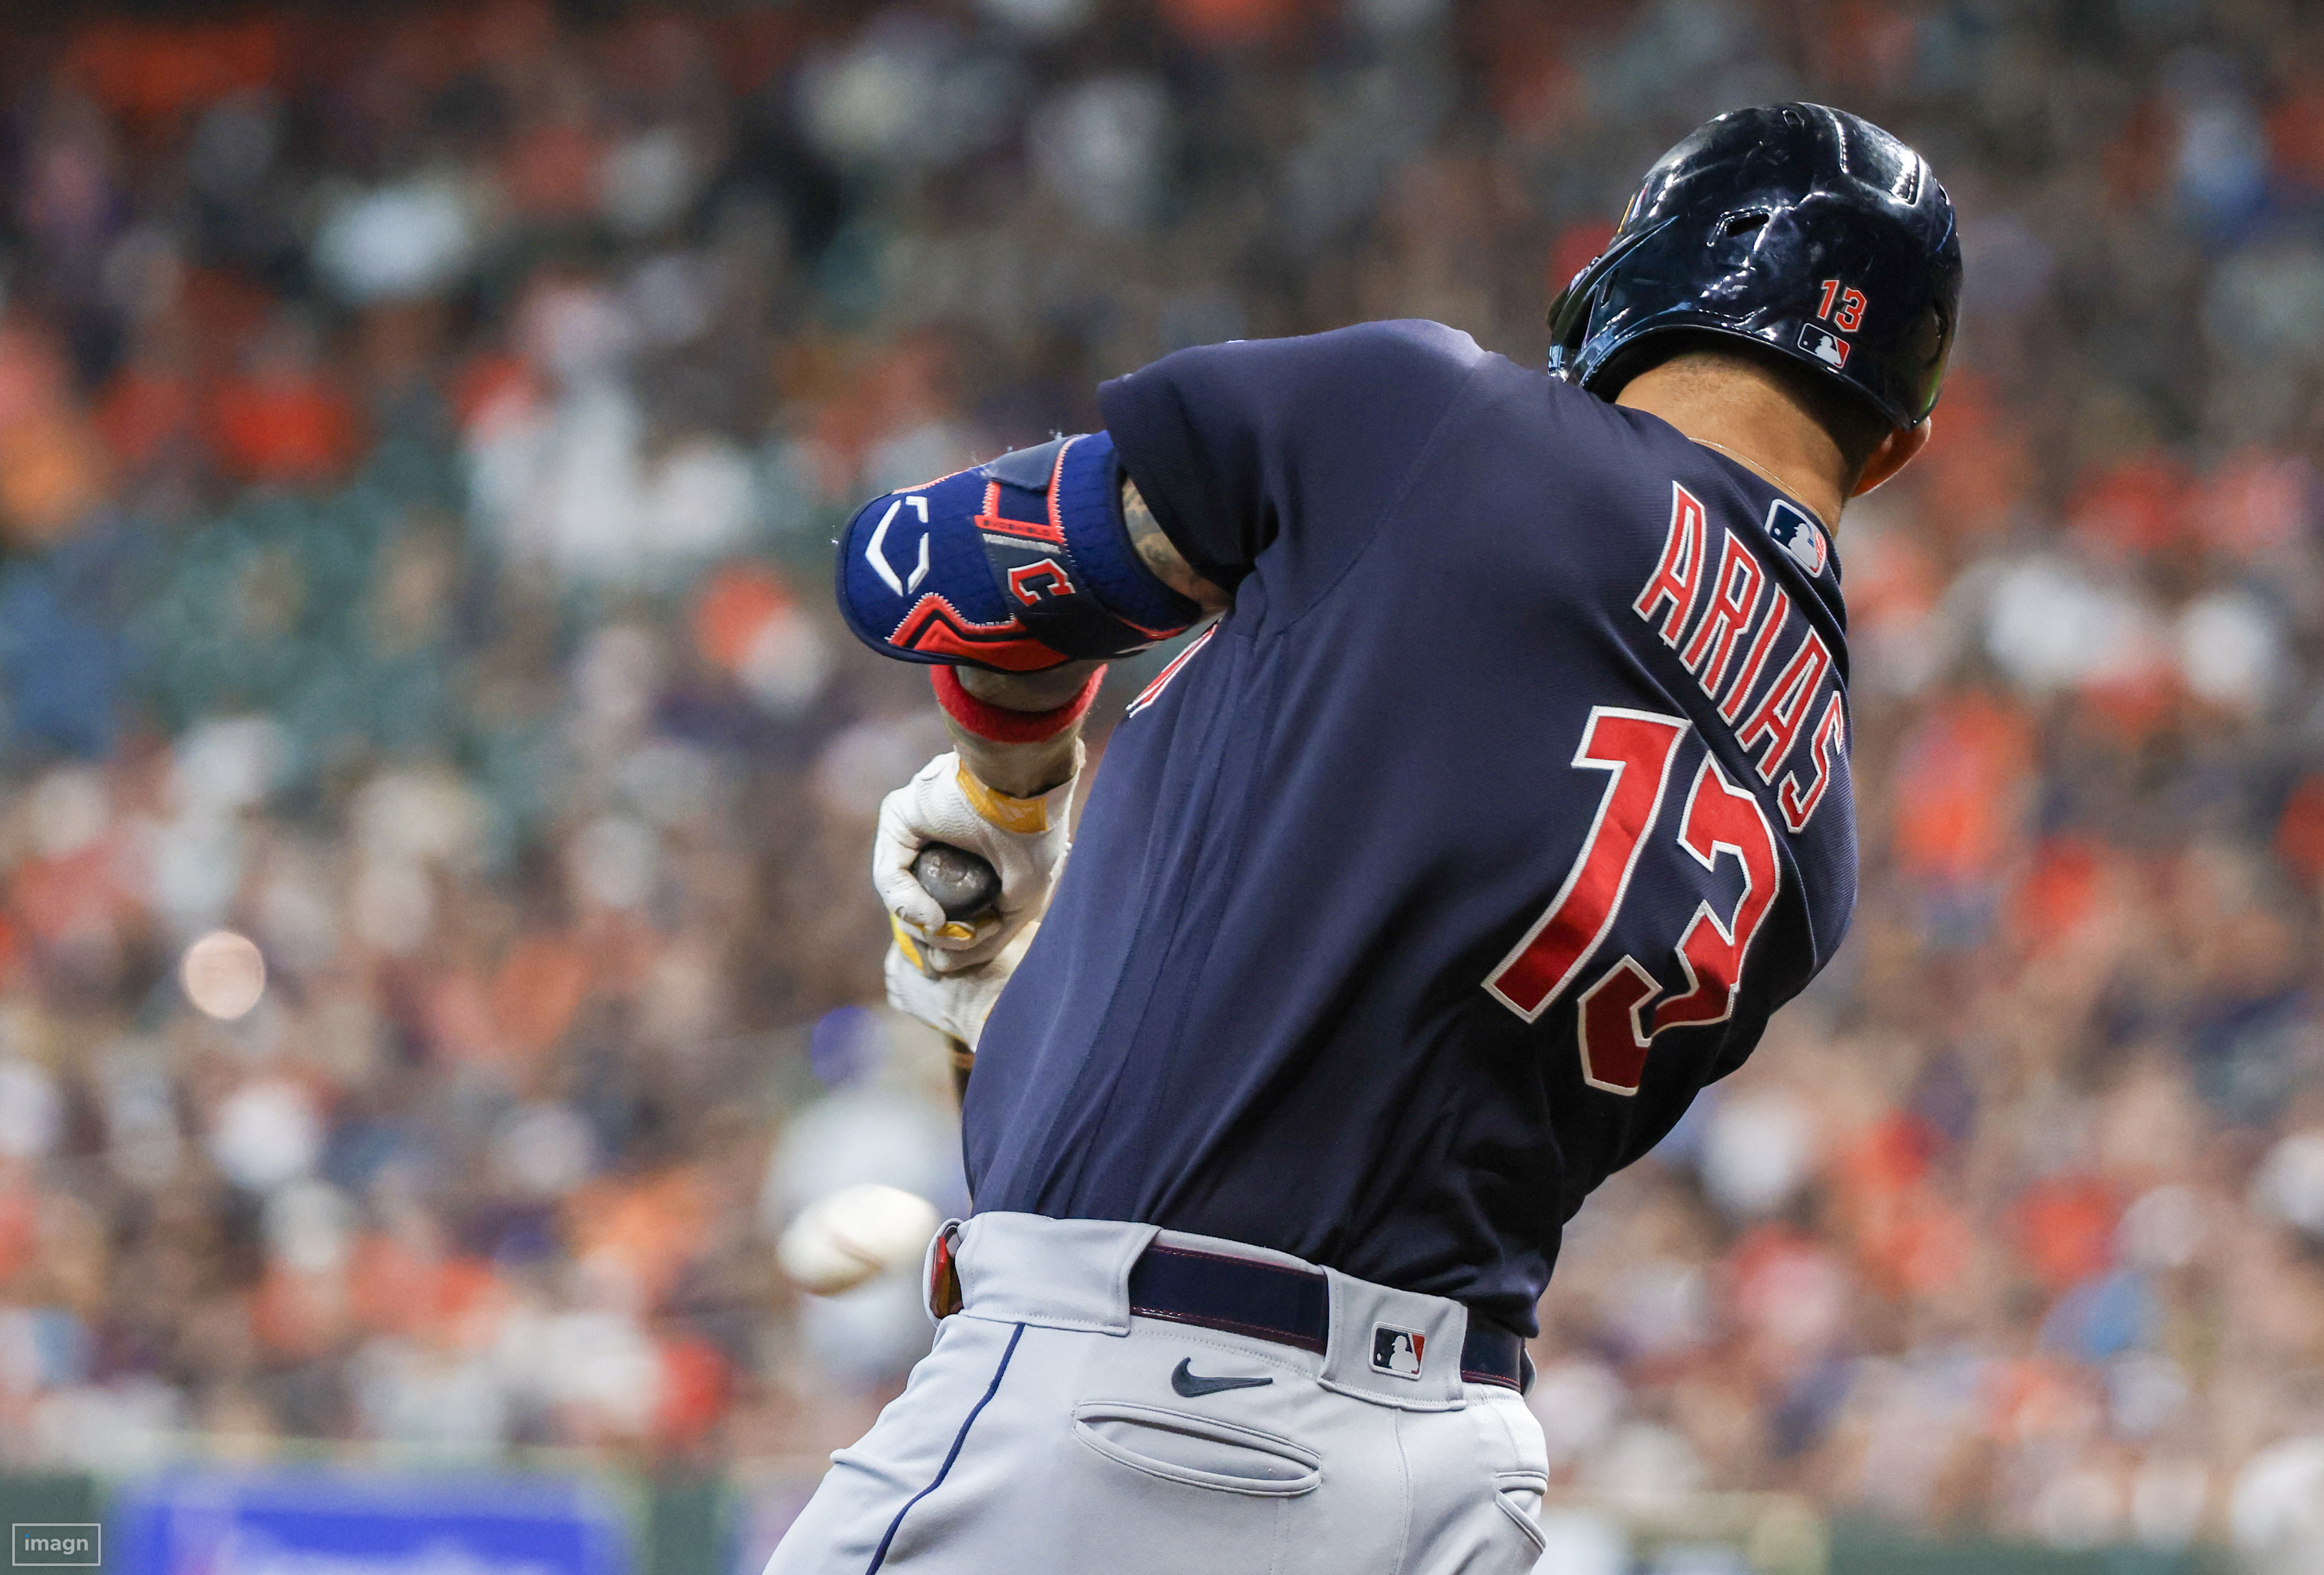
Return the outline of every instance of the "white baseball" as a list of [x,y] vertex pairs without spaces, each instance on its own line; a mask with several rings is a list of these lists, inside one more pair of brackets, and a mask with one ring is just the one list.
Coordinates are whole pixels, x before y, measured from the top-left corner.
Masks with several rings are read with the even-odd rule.
[[265,990],[266,972],[263,956],[254,942],[240,933],[222,930],[210,931],[194,941],[182,955],[179,969],[181,987],[197,1008],[212,1018],[223,1021],[237,1020],[254,1009]]
[[785,1230],[777,1246],[777,1261],[787,1275],[803,1289],[816,1295],[837,1295],[891,1269],[918,1262],[939,1223],[936,1209],[927,1200],[899,1189],[877,1183],[865,1183],[844,1189],[808,1204]]

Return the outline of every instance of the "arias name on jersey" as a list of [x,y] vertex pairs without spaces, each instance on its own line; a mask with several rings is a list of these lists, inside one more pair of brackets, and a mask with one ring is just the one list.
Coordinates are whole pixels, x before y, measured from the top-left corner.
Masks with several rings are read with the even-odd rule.
[[1566,1219],[1603,1177],[1654,1146],[1704,1085],[1733,1070],[1840,941],[1856,889],[1840,561],[1818,527],[1762,477],[1661,422],[1492,354],[1440,324],[1403,322],[1185,350],[1103,387],[1099,400],[1120,459],[1175,546],[1233,606],[1114,728],[1046,922],[986,1025],[963,1110],[966,1176],[979,1208],[1155,1225],[1274,1248],[1374,1282],[1453,1298],[1515,1330],[1528,1330]]
[[[1758,684],[1788,624],[1791,598],[1766,574],[1747,543],[1732,531],[1724,534],[1717,575],[1706,579],[1702,570],[1709,561],[1704,505],[1675,481],[1670,525],[1656,570],[1631,607],[1674,649],[1691,625],[1694,632],[1683,644],[1683,661],[1747,754],[1756,753],[1757,776],[1771,783],[1794,752],[1805,723],[1829,690],[1814,734],[1812,762],[1806,783],[1788,774],[1776,795],[1788,828],[1795,833],[1805,829],[1830,783],[1832,757],[1846,746],[1846,705],[1837,685],[1826,685],[1835,664],[1820,632],[1807,625],[1764,690]],[[1821,526],[1789,500],[1778,497],[1769,505],[1766,533],[1812,576],[1820,576],[1830,558]]]

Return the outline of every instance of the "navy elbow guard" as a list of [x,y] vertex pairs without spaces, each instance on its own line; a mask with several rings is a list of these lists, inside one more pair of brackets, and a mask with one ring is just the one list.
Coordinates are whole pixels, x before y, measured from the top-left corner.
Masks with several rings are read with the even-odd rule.
[[1035,672],[1076,659],[1104,659],[1131,654],[1184,630],[1200,615],[1195,605],[1153,577],[1132,546],[1120,508],[1121,468],[1110,437],[1103,432],[1056,439],[918,486],[882,495],[858,510],[839,540],[837,598],[849,626],[863,642],[889,655],[928,664],[965,664],[1004,672]]

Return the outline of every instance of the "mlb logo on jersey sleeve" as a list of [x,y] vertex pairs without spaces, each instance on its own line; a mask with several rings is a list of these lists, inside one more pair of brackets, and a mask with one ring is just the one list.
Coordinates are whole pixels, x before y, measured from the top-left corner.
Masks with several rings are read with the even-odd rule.
[[1812,516],[1787,500],[1778,497],[1771,505],[1766,526],[1768,536],[1787,552],[1811,577],[1821,575],[1831,556],[1823,530]]
[[1371,1367],[1377,1372],[1414,1381],[1421,1379],[1426,1335],[1419,1331],[1379,1323],[1373,1329]]

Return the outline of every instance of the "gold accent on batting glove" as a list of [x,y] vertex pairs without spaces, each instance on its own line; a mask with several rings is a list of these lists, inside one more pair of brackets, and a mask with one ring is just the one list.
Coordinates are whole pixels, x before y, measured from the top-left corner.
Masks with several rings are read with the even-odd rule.
[[957,769],[957,781],[969,803],[983,820],[1001,829],[1020,835],[1041,834],[1051,829],[1045,798],[1018,798],[995,791],[973,776],[964,761]]

